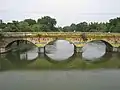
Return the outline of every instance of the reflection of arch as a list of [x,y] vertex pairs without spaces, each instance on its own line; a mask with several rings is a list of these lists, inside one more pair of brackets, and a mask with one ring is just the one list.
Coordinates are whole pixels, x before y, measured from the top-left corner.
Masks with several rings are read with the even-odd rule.
[[[21,53],[19,51],[15,51],[15,52],[8,53],[6,55],[7,60],[9,61],[16,66],[22,66],[22,65],[26,65],[31,63],[35,61],[39,58],[39,53],[38,56],[31,60],[26,60],[27,59],[27,57],[25,57],[25,59],[21,59],[20,56]],[[27,56],[27,55],[26,56]]]
[[111,52],[108,52],[100,58],[98,58],[98,59],[93,61],[89,60],[84,60],[88,63],[98,64],[102,63],[109,62],[110,58],[111,60],[112,54]]
[[68,63],[75,59],[76,58],[76,54],[75,52],[72,56],[65,60],[59,61],[53,60],[46,55],[45,53],[45,56],[46,60],[47,60],[52,63]]

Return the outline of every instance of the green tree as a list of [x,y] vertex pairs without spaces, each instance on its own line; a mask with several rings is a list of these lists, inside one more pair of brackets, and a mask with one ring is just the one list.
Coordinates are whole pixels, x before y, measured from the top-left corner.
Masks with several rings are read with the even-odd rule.
[[17,26],[13,23],[9,23],[9,21],[6,26],[3,30],[5,32],[18,32],[19,31],[18,27],[15,27]]
[[6,25],[5,23],[1,23],[0,25],[0,29],[3,29],[7,26]]
[[80,32],[84,32],[88,31],[88,26],[87,22],[80,22],[82,23],[78,23],[77,26],[76,24],[77,28],[76,30]]
[[[100,24],[97,22],[93,22],[95,23],[91,22],[89,25],[89,31],[92,32],[98,32],[102,31],[102,23]],[[101,26],[100,27],[100,25],[101,25]]]
[[107,28],[107,27],[106,23],[100,23],[99,26],[99,28],[98,28],[100,32],[104,32],[108,31]]
[[116,24],[115,27],[113,27],[111,31],[113,32],[117,32],[120,33],[120,22]]
[[73,23],[70,25],[71,29],[69,29],[73,32],[74,30],[75,32],[77,28],[76,24]]
[[109,32],[119,32],[118,28],[119,30],[120,17],[116,17],[118,18],[110,19],[108,25]]
[[33,32],[51,32],[51,31],[47,25],[43,24],[34,24],[34,26],[33,24],[31,28]]
[[39,24],[35,24],[31,26],[31,29],[33,32],[37,32],[42,31],[40,25]]
[[59,32],[63,32],[63,28],[59,26],[57,28],[58,33]]
[[71,27],[69,26],[64,26],[63,29],[64,32],[70,32],[71,31]]
[[0,21],[0,29],[4,29],[6,27],[6,23],[2,23],[4,22],[1,20]]
[[52,31],[55,31],[55,26],[57,22],[56,19],[52,18],[48,16],[45,16],[40,19],[38,19],[37,23],[40,24],[41,24],[45,27],[43,28],[50,27],[48,28]]
[[36,24],[36,21],[32,19],[25,19],[24,22],[26,22],[30,25],[32,25]]
[[31,32],[32,31],[31,28],[27,22],[21,21],[20,23],[19,21],[18,27],[20,32]]

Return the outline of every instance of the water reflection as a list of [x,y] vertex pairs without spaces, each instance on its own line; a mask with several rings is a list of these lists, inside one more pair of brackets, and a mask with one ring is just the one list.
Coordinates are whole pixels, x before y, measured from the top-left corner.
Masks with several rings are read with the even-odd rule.
[[73,55],[74,53],[74,45],[69,43],[68,41],[62,40],[59,40],[55,41],[53,45],[47,45],[45,48],[46,53],[45,54],[50,58],[53,60],[58,61],[63,61],[67,59]]
[[39,48],[35,47],[31,49],[26,52],[21,53],[20,55],[20,59],[23,60],[24,59],[29,60],[33,60],[37,58],[38,56],[38,49]]
[[[24,50],[20,49],[17,49],[5,54],[1,55],[0,56],[0,69],[4,70],[7,69],[7,70],[15,68],[14,69],[20,68],[19,69],[29,68],[32,69],[42,69],[65,68],[69,69],[78,68],[82,69],[97,68],[119,68],[120,66],[120,62],[119,57],[120,59],[120,53],[116,53],[106,52],[106,46],[104,43],[100,42],[89,43],[84,47],[83,48],[83,53],[74,53],[74,45],[69,43],[68,41],[60,40],[58,41],[57,41],[53,44],[54,45],[46,46],[46,52],[47,53],[43,54],[38,53],[38,48],[36,47],[32,47],[29,49]],[[53,61],[59,62],[57,63],[50,62],[51,59]],[[67,63],[60,63],[65,61]],[[88,61],[85,60],[87,59]],[[50,60],[48,60],[49,58]]]
[[24,51],[16,50],[18,51],[14,50],[6,54],[5,58],[15,65],[18,66],[20,65],[20,67],[22,63],[22,67],[24,65],[26,65],[32,62],[38,58],[38,48],[35,47],[31,49],[23,52]]

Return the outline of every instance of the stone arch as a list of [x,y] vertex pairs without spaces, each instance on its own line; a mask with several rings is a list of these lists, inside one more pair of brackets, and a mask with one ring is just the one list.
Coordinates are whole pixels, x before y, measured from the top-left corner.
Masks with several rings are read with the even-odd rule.
[[104,40],[99,40],[105,43],[106,47],[106,51],[108,52],[112,52],[113,50],[113,46],[108,42]]
[[19,41],[27,41],[31,43],[36,46],[37,46],[35,43],[29,40],[21,39],[13,39],[15,40],[11,40],[6,43],[5,43],[4,47],[7,48],[8,46],[13,44],[14,42]]

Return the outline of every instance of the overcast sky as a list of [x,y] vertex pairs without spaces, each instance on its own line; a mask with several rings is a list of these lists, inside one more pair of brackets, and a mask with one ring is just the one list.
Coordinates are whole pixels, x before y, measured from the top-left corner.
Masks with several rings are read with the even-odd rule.
[[26,18],[30,18],[37,19],[41,17],[42,16],[50,16],[56,19],[58,23],[57,22],[57,26],[62,26],[69,25],[72,23],[78,23],[84,21],[90,22],[93,21],[105,22],[112,18],[119,17],[120,15],[120,0],[0,0],[0,19],[1,19],[6,22],[7,21],[18,20],[22,20]]

